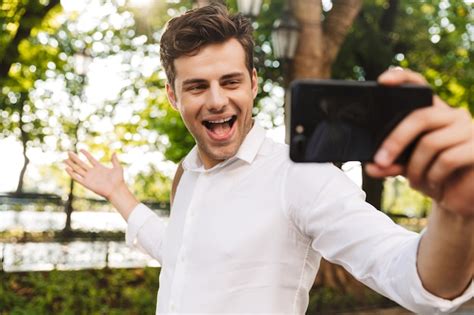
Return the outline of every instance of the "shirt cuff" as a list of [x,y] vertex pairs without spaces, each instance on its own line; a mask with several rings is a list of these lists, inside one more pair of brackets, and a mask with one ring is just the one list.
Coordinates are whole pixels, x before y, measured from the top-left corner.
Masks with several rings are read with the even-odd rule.
[[[410,290],[411,294],[412,294],[415,301],[423,305],[431,305],[435,307],[440,313],[448,313],[454,311],[464,303],[473,298],[474,294],[474,281],[471,280],[471,282],[467,289],[461,295],[456,298],[452,300],[445,299],[437,296],[427,291],[423,286],[419,275],[416,266],[416,258],[415,260],[415,268],[412,268],[414,282]],[[415,257],[416,257],[419,243],[418,241],[415,250]],[[431,314],[435,314],[433,313],[429,312]],[[421,237],[418,239],[421,240]]]
[[142,227],[151,217],[155,215],[152,210],[151,210],[146,206],[144,204],[140,203],[133,209],[129,216],[128,221],[125,238],[126,244],[131,247],[135,247],[138,233]]

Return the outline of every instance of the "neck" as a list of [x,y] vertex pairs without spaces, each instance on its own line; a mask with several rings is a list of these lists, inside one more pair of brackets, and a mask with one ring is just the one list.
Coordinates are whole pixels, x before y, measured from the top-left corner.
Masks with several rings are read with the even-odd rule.
[[220,163],[224,161],[226,159],[219,160],[210,158],[205,155],[201,153],[201,150],[198,150],[198,154],[201,161],[202,161],[203,165],[206,170],[211,168]]

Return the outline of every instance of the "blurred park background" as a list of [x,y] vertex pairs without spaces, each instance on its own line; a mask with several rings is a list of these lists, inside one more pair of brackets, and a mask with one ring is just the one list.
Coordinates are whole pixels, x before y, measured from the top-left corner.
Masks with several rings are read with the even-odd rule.
[[[195,145],[176,112],[168,105],[164,89],[165,76],[159,60],[159,39],[166,21],[190,8],[207,4],[205,0],[1,0],[0,8],[0,314],[151,314],[155,311],[159,269],[159,263],[124,245],[125,222],[105,201],[74,184],[63,170],[66,152],[86,148],[106,164],[113,152],[117,152],[126,169],[126,178],[132,190],[161,216],[168,218],[170,185],[177,162]],[[224,1],[233,12],[241,11],[252,18],[256,38],[255,59],[259,75],[259,93],[253,114],[277,141],[285,142],[285,91],[292,79],[312,77],[362,80],[373,80],[389,66],[408,67],[423,74],[437,93],[451,105],[474,111],[474,12],[472,0],[275,0],[249,1],[256,8],[246,7],[246,1]],[[429,199],[411,190],[404,178],[399,177],[378,181],[365,177],[358,162],[340,166],[366,191],[368,201],[408,228],[415,230],[423,229],[431,204]],[[337,267],[324,263],[312,292],[308,314],[345,312],[395,306],[391,302],[365,288]]]

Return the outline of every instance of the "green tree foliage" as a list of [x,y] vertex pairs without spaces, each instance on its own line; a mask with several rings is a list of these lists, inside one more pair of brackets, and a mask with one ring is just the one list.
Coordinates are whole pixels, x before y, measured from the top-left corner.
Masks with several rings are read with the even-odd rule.
[[[452,106],[468,108],[474,113],[474,64],[472,60],[474,51],[473,40],[474,8],[462,0],[451,1],[435,0],[414,2],[406,0],[365,0],[361,12],[345,42],[333,67],[333,74],[335,78],[363,80],[374,80],[390,66],[399,66],[410,68],[423,74],[439,95]],[[383,182],[369,178],[364,174],[363,187],[367,194],[367,200],[376,207],[385,209],[387,203],[382,201]],[[403,198],[411,199],[413,203],[423,207],[427,203],[422,197],[410,198],[410,196],[419,196],[413,193],[401,194]]]
[[19,47],[23,40],[27,39],[34,28],[40,25],[50,12],[50,10],[59,4],[59,0],[42,1],[34,0],[27,0],[23,1],[15,0],[5,0],[0,6],[0,22],[1,27],[0,40],[0,80],[4,80],[7,76],[10,70],[12,64],[16,63],[20,57]]
[[472,61],[474,57],[474,7],[463,0],[448,1],[444,0],[427,0],[416,2],[405,0],[366,0],[361,13],[342,48],[333,70],[334,77],[361,80],[375,80],[379,74],[390,66],[399,66],[410,68],[423,74],[434,88],[436,92],[452,106],[469,108],[474,114],[474,65]]
[[384,184],[384,188],[383,209],[392,214],[399,215],[403,215],[416,218],[425,217],[430,212],[432,203],[430,198],[410,188],[409,184],[405,178],[398,176],[399,177],[388,178]]
[[[133,133],[136,122],[133,116],[131,120],[123,114],[118,114],[119,110],[134,104],[127,96],[123,90],[112,99],[96,102],[88,98],[88,80],[91,63],[118,58],[122,60],[119,66],[129,69],[138,48],[143,41],[135,35],[133,18],[130,13],[115,6],[109,1],[105,1],[102,8],[103,12],[99,22],[89,23],[85,28],[80,17],[68,16],[61,16],[61,27],[52,36],[59,43],[60,57],[65,61],[60,67],[56,67],[44,84],[44,94],[38,99],[48,104],[52,111],[52,116],[58,123],[54,137],[54,150],[61,152],[70,151],[77,151],[79,146],[85,146],[93,152],[97,149],[103,152],[102,157],[110,160],[111,151],[121,151],[123,147],[115,135],[115,121],[122,120],[128,123],[117,123],[118,130],[126,124]],[[68,199],[65,208],[67,216],[65,231],[69,231],[74,202],[74,181],[70,180]],[[122,71],[121,75],[137,75],[137,71]],[[123,86],[133,80],[132,76],[124,79]],[[134,145],[139,145],[139,141],[134,141]],[[114,143],[119,145],[109,146]]]
[[136,197],[140,200],[163,201],[165,202],[170,200],[171,183],[171,179],[163,174],[154,166],[150,166],[147,170],[141,172],[134,177],[134,181],[133,186]]
[[[104,160],[108,159],[112,151],[129,152],[132,147],[163,152],[165,158],[174,162],[181,160],[194,144],[194,140],[187,131],[178,114],[168,103],[164,89],[165,76],[159,61],[159,38],[168,19],[192,7],[192,1],[153,2],[146,7],[122,7],[114,1],[100,0],[101,4],[111,7],[110,15],[102,17],[101,22],[89,29],[79,31],[72,16],[66,21],[57,18],[61,11],[60,7],[50,11],[40,24],[33,23],[28,39],[21,42],[18,55],[9,73],[15,80],[2,87],[2,131],[5,136],[14,130],[19,138],[23,129],[30,132],[31,146],[37,146],[45,138],[50,150],[61,151],[74,148],[74,141],[90,148]],[[463,1],[423,1],[418,6],[407,0],[366,0],[361,14],[347,40],[334,67],[334,76],[339,78],[372,79],[390,65],[402,65],[422,71],[435,86],[437,91],[451,103],[466,106],[472,104],[472,38],[472,9]],[[283,106],[284,66],[272,56],[271,33],[273,22],[281,16],[284,0],[264,0],[261,13],[253,22],[256,42],[255,57],[260,89],[253,114],[267,127],[283,125]],[[91,104],[86,97],[85,75],[78,75],[74,67],[74,54],[85,53],[98,60],[114,56],[121,58],[122,75],[125,83],[116,97],[101,104]],[[16,30],[28,27],[20,22],[23,18],[31,16],[25,3],[37,3],[33,0],[21,2],[11,0],[3,4],[2,19],[7,22],[0,37],[1,43],[11,43]],[[62,82],[62,89],[69,97],[66,102],[53,102],[54,92],[45,88],[43,82],[54,81]],[[128,16],[129,24],[118,28],[114,23],[114,14]],[[227,0],[230,10],[237,12],[236,0]],[[49,7],[52,2],[40,1],[42,8]],[[30,118],[20,119],[20,112],[26,113]],[[24,99],[25,106],[18,107],[18,100]],[[120,118],[125,110],[127,119]],[[25,119],[24,128],[18,127]],[[85,104],[92,108],[86,109]]]
[[[146,152],[150,152],[150,147],[162,148],[167,142],[164,136],[159,133],[159,128],[153,129],[147,126],[155,111],[144,110],[144,101],[153,89],[153,80],[144,80],[148,77],[147,62],[151,59],[158,60],[156,45],[145,45],[134,18],[127,8],[112,0],[88,1],[98,9],[103,16],[96,16],[94,22],[80,23],[80,12],[63,14],[60,6],[50,11],[42,23],[31,29],[31,36],[21,41],[18,47],[19,56],[11,67],[9,81],[4,81],[0,95],[1,137],[15,135],[25,143],[25,160],[27,165],[26,144],[30,147],[37,147],[45,141],[44,149],[59,152],[70,150],[75,151],[77,146],[86,147],[102,160],[108,160],[113,151],[126,152],[132,147]],[[78,70],[83,62],[77,59],[77,55],[87,55],[93,63],[108,62],[113,58],[120,61],[118,74],[124,79],[120,92],[112,99],[96,102],[88,98],[88,69]],[[2,32],[2,43],[13,43],[15,30],[26,28],[21,23],[28,23],[21,16],[30,16],[35,12],[28,12],[32,8],[24,4],[29,1],[17,2],[3,5],[9,11],[4,15],[12,21],[9,25],[10,33]],[[142,120],[140,115],[134,114],[134,110],[148,114],[152,116]],[[73,184],[70,184],[70,198],[72,198]]]
[[31,101],[29,92],[33,89],[36,81],[45,78],[46,73],[57,58],[58,49],[53,43],[45,43],[45,39],[42,35],[55,28],[54,18],[60,11],[60,7],[56,6],[59,1],[42,2],[34,1],[6,1],[1,4],[0,17],[2,28],[0,35],[0,116],[0,139],[11,136],[16,137],[22,143],[24,161],[17,186],[16,193],[21,193],[23,189],[23,180],[29,161],[27,152],[29,148],[42,146],[45,135],[49,132],[46,118],[48,113],[37,106]]
[[179,114],[179,112],[172,108],[166,97],[163,87],[159,86],[164,84],[164,79],[157,80],[156,76],[152,76],[146,81],[150,88],[150,96],[147,100],[147,108],[141,113],[142,119],[148,122],[147,127],[166,137],[157,143],[157,148],[163,152],[166,159],[177,163],[185,156],[194,145],[195,141],[191,135],[187,130]]
[[474,114],[474,6],[462,0],[452,1],[437,1],[425,2],[418,8],[410,4],[403,8],[411,24],[417,21],[423,25],[411,25],[425,30],[415,39],[409,42],[409,28],[408,21],[404,24],[406,28],[400,30],[400,34],[406,34],[403,39],[410,43],[405,54],[405,58],[398,60],[401,66],[413,68],[423,73],[438,94],[452,106],[468,108]]

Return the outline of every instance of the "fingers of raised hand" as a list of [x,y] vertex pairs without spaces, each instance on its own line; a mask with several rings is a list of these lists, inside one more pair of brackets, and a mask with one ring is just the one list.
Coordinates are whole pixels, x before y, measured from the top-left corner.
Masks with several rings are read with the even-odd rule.
[[72,163],[73,166],[74,164],[73,170],[75,171],[80,168],[84,170],[85,171],[87,171],[91,169],[91,166],[84,162],[76,153],[72,152],[68,152],[69,158],[69,159]]
[[448,108],[452,108],[442,100],[439,96],[435,95],[433,97],[433,106],[435,107]]
[[413,112],[397,125],[395,128],[383,142],[374,157],[374,161],[382,167],[386,167],[392,164],[395,160],[402,152],[406,147],[422,134],[430,132],[433,130],[444,127],[452,123],[456,120],[456,110],[442,107],[429,107],[417,110]]
[[66,171],[73,179],[81,184],[84,184],[84,178],[76,172],[70,167],[68,167],[67,166]]
[[84,168],[78,164],[76,163],[71,159],[67,159],[66,161],[65,159],[65,163],[71,171],[83,177],[84,176],[85,176],[88,170],[89,169]]
[[467,141],[452,147],[439,154],[432,164],[426,175],[427,180],[434,189],[442,186],[449,176],[459,169],[474,165],[474,141]]
[[[424,184],[425,176],[429,169],[437,165],[433,163],[441,157],[448,153],[450,149],[463,144],[469,140],[471,136],[466,131],[466,127],[469,128],[469,124],[463,123],[462,119],[455,117],[453,123],[447,125],[446,128],[442,128],[436,129],[426,135],[421,137],[410,159],[410,161],[407,167],[407,176],[411,183],[412,187],[417,188]],[[447,156],[448,159],[457,158],[450,153]],[[425,178],[430,181],[429,177]],[[460,157],[461,161],[464,157]]]
[[378,77],[378,82],[385,85],[399,85],[405,83],[411,83],[416,84],[427,85],[427,81],[425,79],[422,75],[418,73],[408,69],[404,69],[400,67],[395,67],[389,69],[383,73]]
[[86,163],[80,159],[80,158],[76,153],[72,152],[68,152],[69,159],[65,161],[72,169],[74,171],[78,173],[88,172],[91,168],[91,166]]
[[122,167],[116,153],[113,153],[112,158],[112,162],[113,168],[123,169],[122,168]]
[[80,150],[81,153],[84,154],[84,155],[91,164],[93,166],[95,166],[100,165],[100,161],[99,163],[88,151],[84,150]]
[[393,164],[387,167],[381,167],[381,166],[374,163],[369,163],[365,165],[365,169],[366,173],[372,177],[379,178],[387,177],[388,176],[392,176],[403,175],[405,171],[405,170],[404,166],[397,164]]

